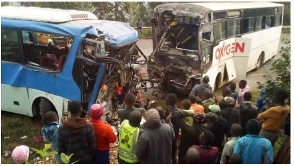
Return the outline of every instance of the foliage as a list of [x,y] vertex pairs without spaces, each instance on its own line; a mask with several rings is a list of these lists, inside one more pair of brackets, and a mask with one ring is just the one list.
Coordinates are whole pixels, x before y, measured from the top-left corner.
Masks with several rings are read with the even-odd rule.
[[283,28],[282,30],[282,34],[290,34],[290,30],[292,29],[289,28]]
[[152,27],[148,27],[147,29],[142,29],[142,33],[139,33],[139,38],[142,39],[146,39],[154,37],[152,35]]
[[[45,163],[46,158],[52,158],[59,152],[53,151],[50,150],[51,145],[49,144],[44,144],[44,148],[41,150],[33,148],[30,148],[42,157],[43,163]],[[70,160],[73,155],[74,154],[69,155],[69,156],[63,153],[61,153],[60,158],[62,162],[62,163],[67,164],[69,164],[70,162]],[[76,161],[71,164],[73,164],[77,162],[78,161]],[[28,162],[29,161],[25,162],[28,163]]]
[[52,157],[56,154],[58,153],[55,151],[50,151],[50,149],[51,145],[49,144],[45,144],[43,149],[42,150],[34,149],[36,148],[31,148],[31,149],[40,155],[43,159],[47,157]]
[[[291,62],[290,64],[291,49],[290,40],[285,40],[284,43],[285,46],[282,47],[280,51],[281,57],[280,59],[276,59],[271,65],[271,66],[270,70],[274,72],[276,74],[276,78],[274,79],[270,76],[268,75],[263,77],[267,80],[264,84],[260,82],[258,82],[258,88],[260,89],[264,87],[267,100],[267,101],[271,101],[272,97],[273,94],[276,89],[281,88],[286,89],[290,94],[290,76]],[[287,102],[288,103],[290,103],[290,97]]]
[[291,15],[290,11],[291,13],[290,8],[290,2],[277,2],[283,4],[284,5],[284,9],[283,24],[284,26],[289,25],[290,25],[290,13]]
[[[65,164],[69,164],[70,162],[70,158],[71,158],[73,154],[69,155],[69,156],[63,153],[61,153],[61,157],[60,155],[61,159],[61,161]],[[74,162],[73,164],[77,162],[78,161]]]

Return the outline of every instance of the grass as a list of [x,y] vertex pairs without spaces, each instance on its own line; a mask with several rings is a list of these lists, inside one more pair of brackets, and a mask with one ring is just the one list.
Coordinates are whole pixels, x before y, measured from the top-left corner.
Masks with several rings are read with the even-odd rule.
[[283,28],[282,31],[283,34],[290,34],[291,29],[289,28]]
[[152,38],[152,27],[150,27],[146,29],[142,29],[142,33],[139,33],[139,39],[148,39]]
[[[33,147],[39,149],[40,149],[44,146],[44,142],[38,143],[34,141],[34,137],[39,136],[41,127],[42,127],[40,122],[33,121],[32,118],[25,116],[12,113],[2,112],[1,113],[1,155],[2,153],[1,162],[3,164],[14,164],[14,162],[11,157],[6,157],[8,158],[3,157],[5,151],[9,151],[12,152],[15,147],[21,145],[25,145],[29,147]],[[27,138],[22,138],[22,137],[26,137]]]

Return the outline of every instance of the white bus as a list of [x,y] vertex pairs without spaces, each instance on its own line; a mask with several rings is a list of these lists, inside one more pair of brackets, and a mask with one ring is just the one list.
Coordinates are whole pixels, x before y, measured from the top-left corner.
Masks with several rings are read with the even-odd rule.
[[153,25],[153,42],[154,50],[148,62],[148,70],[151,77],[158,78],[162,87],[172,89],[181,92],[189,93],[193,86],[198,83],[204,75],[209,75],[211,86],[216,89],[235,79],[244,79],[247,72],[258,68],[264,63],[273,57],[278,53],[279,46],[282,27],[284,6],[281,4],[266,2],[213,2],[211,3],[175,3],[161,4],[154,9],[154,17],[151,21]]

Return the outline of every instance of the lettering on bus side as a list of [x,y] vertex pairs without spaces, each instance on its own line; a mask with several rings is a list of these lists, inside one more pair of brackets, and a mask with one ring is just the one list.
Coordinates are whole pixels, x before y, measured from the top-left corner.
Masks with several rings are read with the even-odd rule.
[[218,61],[219,63],[222,57],[232,55],[234,53],[244,53],[245,51],[245,44],[246,46],[245,42],[234,42],[230,44],[222,43],[224,44],[220,47],[217,47],[215,53],[215,57]]

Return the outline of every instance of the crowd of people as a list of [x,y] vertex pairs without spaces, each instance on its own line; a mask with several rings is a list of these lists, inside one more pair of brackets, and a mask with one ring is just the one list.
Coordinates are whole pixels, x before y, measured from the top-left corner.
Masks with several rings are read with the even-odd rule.
[[[89,118],[81,118],[82,106],[79,102],[73,101],[69,103],[68,110],[70,114],[66,121],[59,125],[56,113],[51,111],[46,113],[45,118],[46,123],[41,131],[44,140],[51,143],[51,148],[57,151],[56,160],[61,163],[60,154],[64,153],[71,156],[70,163],[80,163],[109,164],[109,156],[110,144],[118,141],[118,164],[218,164],[253,164],[290,163],[290,108],[285,102],[289,94],[283,89],[276,89],[270,104],[266,107],[259,105],[260,108],[251,103],[252,95],[246,80],[240,80],[239,89],[237,93],[235,82],[221,89],[223,98],[219,101],[214,98],[213,91],[209,84],[209,79],[206,75],[201,83],[194,87],[188,98],[179,103],[176,94],[172,93],[167,94],[165,98],[165,107],[159,106],[146,109],[134,107],[136,96],[132,93],[125,94],[124,107],[118,110],[120,124],[116,132],[106,121],[102,120],[104,109],[100,104],[93,104],[88,112]],[[274,146],[285,123],[286,138],[277,155],[274,154]]]

